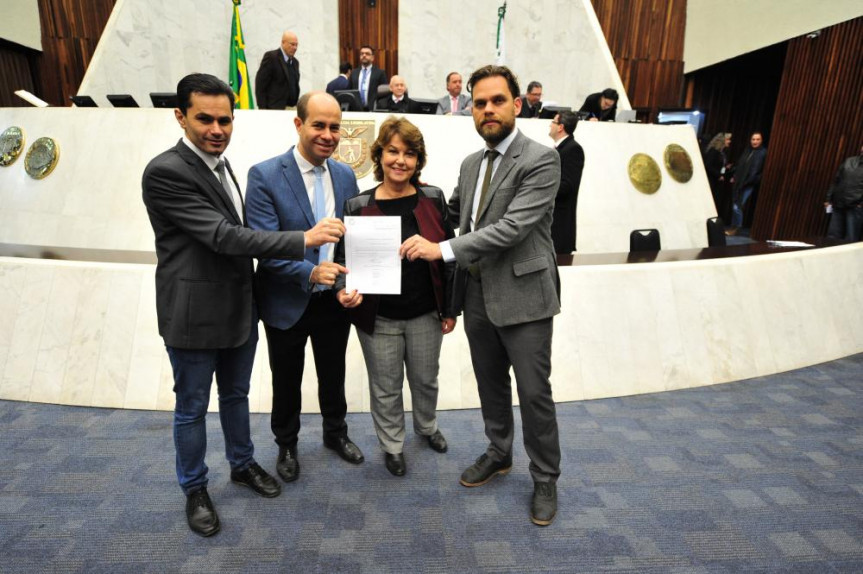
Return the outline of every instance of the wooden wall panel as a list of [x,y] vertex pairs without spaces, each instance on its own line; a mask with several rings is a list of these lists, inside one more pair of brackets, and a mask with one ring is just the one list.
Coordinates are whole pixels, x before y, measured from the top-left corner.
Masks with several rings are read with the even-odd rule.
[[751,234],[756,239],[792,239],[824,235],[828,220],[822,205],[826,192],[839,165],[847,157],[857,154],[863,142],[863,107],[860,102],[863,88],[863,18],[858,18],[823,30],[817,38],[798,37],[789,41],[764,174]]
[[[11,94],[17,89],[24,87],[52,105],[59,106],[70,105],[69,96],[76,94],[114,5],[116,0],[38,0],[42,37],[42,53],[6,42],[0,48],[0,105],[23,106],[30,105]],[[24,86],[28,81],[24,76],[24,60],[28,64],[29,88]]]
[[680,106],[683,92],[683,49],[686,14],[686,0],[591,0],[630,101],[634,108],[648,110],[647,116],[652,122],[659,108],[672,108]]
[[359,49],[362,44],[368,44],[375,48],[375,66],[384,69],[389,77],[398,73],[398,0],[377,0],[374,7],[370,6],[368,0],[339,0],[339,61],[348,61],[355,67],[359,65]]

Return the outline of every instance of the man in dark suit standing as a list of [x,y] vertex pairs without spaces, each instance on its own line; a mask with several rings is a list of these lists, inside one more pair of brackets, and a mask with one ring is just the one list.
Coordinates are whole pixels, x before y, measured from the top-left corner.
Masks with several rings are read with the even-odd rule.
[[550,384],[552,327],[553,316],[560,312],[559,281],[550,230],[554,197],[561,178],[558,153],[524,136],[514,126],[521,107],[517,78],[504,66],[486,66],[475,71],[468,82],[473,98],[472,112],[478,134],[487,142],[485,148],[467,157],[462,164],[457,185],[449,201],[450,219],[460,227],[459,237],[440,243],[432,243],[415,234],[401,245],[400,254],[413,259],[456,261],[466,281],[464,297],[464,322],[479,393],[486,434],[490,442],[485,453],[461,474],[460,484],[475,488],[511,470],[514,433],[510,368],[515,372],[525,445],[534,486],[530,515],[532,522],[542,526],[552,523],[557,511],[556,482],[560,473],[560,452],[555,405]]
[[410,113],[413,111],[411,102],[406,94],[407,88],[404,80],[401,76],[395,75],[391,78],[389,85],[391,94],[377,100],[375,110],[388,110],[395,113]]
[[576,213],[579,187],[585,160],[583,148],[575,141],[573,134],[579,118],[574,112],[563,112],[555,116],[550,125],[549,133],[560,156],[561,170],[561,177],[555,200],[551,231],[555,252],[559,254],[571,254],[576,248]]
[[350,63],[345,61],[341,63],[339,69],[340,75],[326,85],[326,92],[334,96],[336,91],[343,90],[348,90],[350,86],[350,78],[352,67]]
[[[334,249],[307,248],[301,261],[260,260],[256,275],[261,316],[266,329],[273,388],[271,426],[278,448],[277,471],[285,482],[297,480],[300,470],[297,454],[298,433],[300,429],[301,391],[307,341],[311,339],[318,382],[318,399],[323,421],[323,443],[348,462],[358,464],[364,461],[363,452],[349,439],[346,421],[345,358],[350,326],[346,311],[337,300],[331,287],[343,267],[333,262]],[[250,228],[265,230],[306,230],[312,228],[317,220],[342,216],[345,201],[359,193],[355,176],[349,165],[330,159],[340,140],[341,111],[337,100],[323,92],[310,92],[300,97],[295,121],[300,142],[285,153],[253,166],[249,171],[247,200]]]
[[523,118],[538,118],[542,107],[541,97],[542,99],[542,86],[540,82],[536,81],[531,81],[528,85],[526,94],[521,97],[521,108],[518,117]]
[[369,45],[362,45],[359,52],[360,68],[356,72],[351,74],[351,89],[356,89],[360,91],[361,102],[365,110],[368,111],[377,98],[377,87],[388,83],[385,71],[374,66],[374,49]]
[[176,88],[179,105],[174,114],[185,134],[176,146],[154,158],[144,170],[142,184],[144,201],[153,228],[158,261],[156,271],[156,301],[159,329],[173,368],[176,403],[174,415],[174,440],[176,448],[176,471],[181,488],[187,496],[186,513],[191,530],[206,537],[218,532],[221,524],[207,492],[206,437],[205,420],[214,373],[218,384],[219,412],[232,481],[268,498],[280,495],[279,484],[255,462],[249,424],[248,392],[257,340],[257,314],[253,297],[253,257],[261,256],[285,259],[302,259],[305,248],[339,240],[345,229],[338,219],[325,219],[307,232],[258,232],[245,227],[245,211],[241,191],[223,154],[230,141],[233,124],[234,94],[229,86],[213,76],[195,73],[182,79]]
[[265,53],[255,79],[255,95],[260,109],[292,109],[296,106],[300,93],[300,72],[298,60],[294,57],[298,46],[298,39],[296,33],[286,30],[283,34],[280,48]]

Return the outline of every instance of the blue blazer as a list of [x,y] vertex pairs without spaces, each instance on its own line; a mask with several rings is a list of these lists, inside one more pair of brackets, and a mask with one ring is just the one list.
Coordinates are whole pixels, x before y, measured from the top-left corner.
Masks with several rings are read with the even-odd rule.
[[[270,230],[310,230],[315,224],[314,214],[303,179],[293,154],[293,146],[288,152],[255,165],[249,170],[246,197],[246,213],[248,226],[253,229]],[[281,329],[287,329],[293,326],[304,313],[312,292],[309,279],[318,259],[318,247],[305,248],[305,258],[299,262],[273,259],[260,259],[256,270],[256,298],[260,318],[268,325]],[[359,193],[355,175],[349,166],[328,158],[327,167],[332,181],[335,197],[335,216],[342,219],[345,201]]]

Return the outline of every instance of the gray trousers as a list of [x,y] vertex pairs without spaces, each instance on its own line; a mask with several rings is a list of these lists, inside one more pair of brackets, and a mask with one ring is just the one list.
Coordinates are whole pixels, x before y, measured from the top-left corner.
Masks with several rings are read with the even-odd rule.
[[385,453],[397,454],[402,452],[405,438],[404,404],[402,391],[406,368],[412,398],[414,431],[421,435],[432,435],[437,429],[436,410],[438,394],[439,359],[442,341],[441,322],[436,311],[408,320],[395,320],[377,316],[374,333],[370,335],[357,329],[368,373],[371,402],[371,414],[381,447]]
[[480,282],[469,278],[465,302],[464,323],[477,382],[486,435],[490,442],[486,455],[496,462],[511,455],[514,436],[514,427],[510,367],[514,370],[520,405],[525,448],[530,460],[529,470],[535,482],[555,482],[560,473],[560,451],[556,411],[549,378],[551,370],[551,346],[553,322],[551,318],[505,327],[495,327],[487,316]]

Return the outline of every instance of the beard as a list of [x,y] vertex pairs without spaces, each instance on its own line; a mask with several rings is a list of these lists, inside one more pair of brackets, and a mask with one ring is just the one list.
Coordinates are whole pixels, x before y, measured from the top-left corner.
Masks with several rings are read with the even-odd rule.
[[491,146],[495,146],[508,137],[513,131],[515,126],[515,122],[514,118],[508,121],[501,118],[495,118],[500,123],[494,124],[483,124],[485,117],[476,124],[477,130],[481,137]]

